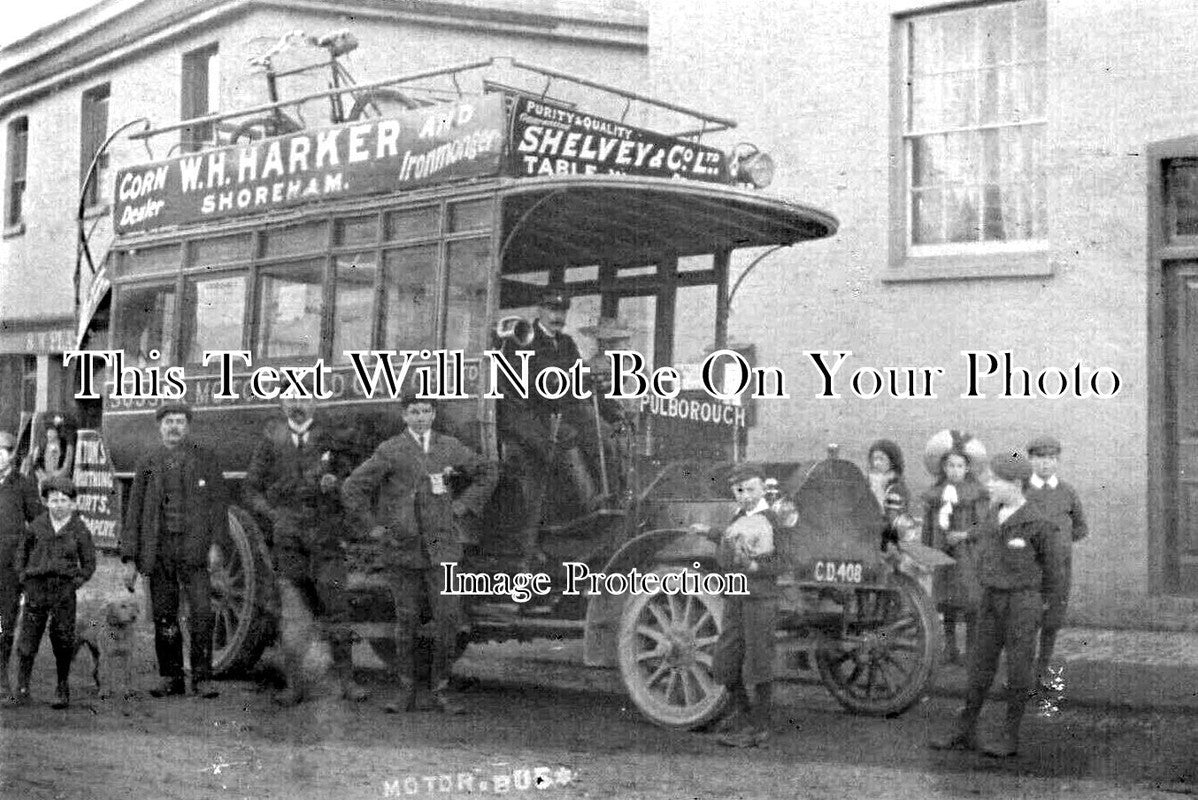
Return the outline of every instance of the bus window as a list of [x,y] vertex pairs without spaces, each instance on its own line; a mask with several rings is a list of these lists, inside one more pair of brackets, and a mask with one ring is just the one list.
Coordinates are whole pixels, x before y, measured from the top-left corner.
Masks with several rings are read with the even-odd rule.
[[[174,283],[167,285],[141,286],[126,286],[119,289],[114,304],[114,312],[117,320],[114,348],[124,351],[125,358],[138,366],[154,366],[171,363],[174,352],[173,342],[176,316],[176,295]],[[151,359],[150,354],[155,349],[161,354],[157,360]]]
[[311,253],[315,251],[324,251],[328,244],[327,223],[322,222],[282,227],[270,230],[262,235],[261,256],[265,258]]
[[438,251],[435,244],[384,251],[383,288],[380,325],[382,332],[382,348],[387,349],[419,349],[436,347],[434,328],[436,310],[437,260]]
[[490,250],[491,240],[487,238],[448,242],[448,294],[445,348],[451,350],[460,349],[473,354],[480,353],[486,344],[487,324],[487,287],[490,268]]
[[345,363],[348,359],[343,352],[348,349],[367,349],[372,346],[371,335],[371,316],[377,266],[375,252],[366,252],[357,254],[337,256],[335,260],[335,286],[332,361]]
[[391,212],[386,215],[386,237],[388,241],[399,241],[434,237],[440,235],[440,210],[438,206],[428,206],[419,208]]
[[628,325],[632,332],[629,342],[628,348],[641,354],[645,360],[647,374],[654,368],[655,358],[655,334],[657,299],[655,295],[620,297],[618,308],[618,317]]
[[688,286],[679,286],[676,291],[676,301],[674,319],[674,360],[676,364],[701,363],[714,346],[715,331],[717,287],[713,284]]
[[596,325],[601,316],[601,297],[597,294],[590,295],[572,295],[570,308],[567,315],[567,326],[565,331],[570,334],[575,341],[583,358],[588,360],[599,353],[594,338],[581,333],[581,329],[591,327]]
[[172,244],[138,248],[124,251],[121,258],[120,275],[128,277],[178,271],[180,264],[180,244]]
[[206,266],[246,261],[251,258],[251,233],[238,234],[195,240],[190,243],[190,252],[189,265],[196,266]]
[[335,241],[337,246],[363,246],[374,245],[378,240],[378,218],[374,215],[370,216],[339,220],[336,222]]
[[185,309],[183,333],[184,350],[187,354],[186,364],[201,364],[204,351],[241,349],[245,301],[246,279],[244,275],[199,279],[188,279],[185,284]]
[[449,230],[454,233],[466,231],[487,230],[492,227],[493,219],[493,205],[490,199],[471,201],[451,204],[449,208]]
[[315,357],[319,354],[323,295],[322,262],[317,259],[292,264],[264,267],[259,270],[257,299],[258,321],[257,341],[254,350],[256,358],[282,358]]

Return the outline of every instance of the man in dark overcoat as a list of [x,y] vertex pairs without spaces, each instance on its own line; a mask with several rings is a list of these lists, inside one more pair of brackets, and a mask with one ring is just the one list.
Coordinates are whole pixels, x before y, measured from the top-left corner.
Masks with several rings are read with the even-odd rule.
[[352,632],[349,627],[349,606],[345,588],[347,569],[344,537],[347,527],[340,501],[340,484],[351,469],[344,439],[315,418],[313,400],[285,397],[280,403],[284,418],[270,421],[251,459],[245,483],[245,496],[252,510],[271,521],[273,532],[271,547],[273,566],[283,600],[281,637],[288,687],[277,699],[286,706],[302,701],[307,690],[301,669],[305,648],[291,604],[296,603],[319,620],[330,645],[333,670],[341,696],[355,702],[365,700],[367,692],[352,679]]
[[26,524],[43,512],[36,481],[19,473],[15,463],[16,439],[9,431],[0,431],[0,700],[9,700],[12,696],[9,674],[9,666],[20,605],[21,587],[19,577],[14,566],[15,555],[25,536]]
[[189,440],[192,410],[184,404],[165,404],[156,413],[161,444],[136,464],[122,531],[121,557],[126,566],[125,584],[132,590],[138,573],[148,577],[160,682],[150,693],[156,697],[184,694],[185,688],[181,629],[179,623],[180,591],[186,594],[189,608],[191,680],[193,693],[208,699],[219,695],[212,681],[212,641],[214,621],[208,559],[212,543],[227,531],[227,503],[223,475],[215,454]]
[[443,563],[462,561],[465,517],[478,515],[496,487],[497,467],[454,438],[431,429],[437,412],[431,401],[407,395],[400,401],[407,430],[385,442],[343,482],[342,497],[347,511],[361,520],[380,548],[380,557],[395,605],[396,692],[384,707],[392,713],[414,708],[416,687],[415,652],[417,630],[425,607],[431,612],[433,634],[430,684],[439,709],[449,713],[462,713],[461,703],[449,693],[450,668],[457,653],[457,637],[463,625],[459,597],[445,594]]

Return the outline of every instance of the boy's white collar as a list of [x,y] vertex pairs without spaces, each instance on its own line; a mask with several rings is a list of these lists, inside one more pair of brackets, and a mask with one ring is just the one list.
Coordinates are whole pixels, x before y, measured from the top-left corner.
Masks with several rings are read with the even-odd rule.
[[1052,475],[1047,479],[1043,479],[1037,474],[1034,473],[1029,480],[1030,485],[1037,489],[1041,489],[1046,485],[1051,488],[1057,488],[1059,483],[1056,473]]

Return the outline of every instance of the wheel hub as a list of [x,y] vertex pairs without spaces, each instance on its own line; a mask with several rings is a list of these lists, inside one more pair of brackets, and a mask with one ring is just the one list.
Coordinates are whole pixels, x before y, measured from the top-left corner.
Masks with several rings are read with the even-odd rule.
[[668,650],[666,656],[666,660],[671,666],[681,668],[689,667],[695,663],[696,642],[694,634],[688,629],[676,626],[672,626],[664,631],[668,642]]

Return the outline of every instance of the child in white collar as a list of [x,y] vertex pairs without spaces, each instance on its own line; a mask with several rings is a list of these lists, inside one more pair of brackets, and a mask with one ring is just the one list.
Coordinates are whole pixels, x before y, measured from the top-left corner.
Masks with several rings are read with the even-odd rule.
[[1049,600],[1042,623],[1036,666],[1037,683],[1046,687],[1050,680],[1048,669],[1054,652],[1057,635],[1065,620],[1071,583],[1072,545],[1088,536],[1088,528],[1079,498],[1072,486],[1058,477],[1059,458],[1062,448],[1060,442],[1052,436],[1040,436],[1029,442],[1026,449],[1033,473],[1025,488],[1025,494],[1028,500],[1037,504],[1043,513],[1056,524],[1056,530],[1053,541],[1063,573],[1057,592]]

